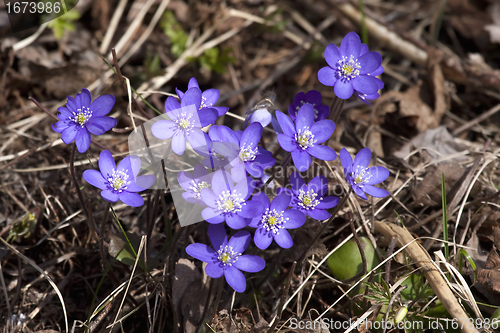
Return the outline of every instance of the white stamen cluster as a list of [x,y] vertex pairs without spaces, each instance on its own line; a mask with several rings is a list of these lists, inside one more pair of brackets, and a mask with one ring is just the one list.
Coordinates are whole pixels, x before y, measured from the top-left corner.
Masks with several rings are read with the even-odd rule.
[[240,211],[243,205],[245,205],[244,200],[241,195],[236,193],[232,193],[229,191],[223,191],[221,195],[219,195],[219,199],[217,202],[217,209],[225,213],[236,213]]
[[193,113],[187,114],[183,112],[175,121],[176,124],[178,129],[186,132],[188,135],[194,126],[194,119],[190,119],[193,117]]
[[252,150],[250,145],[246,145],[248,146],[245,148],[241,148],[239,155],[240,159],[245,162],[248,161],[253,161],[256,157],[258,150],[256,146],[255,149]]
[[320,198],[318,201],[316,198],[319,194],[313,191],[315,190],[310,189],[310,190],[306,192],[303,190],[299,190],[298,201],[298,205],[302,207],[303,209],[310,210],[314,209],[320,202],[324,198]]
[[113,170],[113,173],[107,179],[108,183],[114,191],[116,191],[120,193],[124,190],[128,188],[127,187],[131,182],[126,180],[129,178],[128,171],[128,170],[123,171],[121,170]]
[[372,176],[367,170],[367,168],[362,167],[358,165],[356,168],[355,172],[353,174],[354,182],[358,185],[366,184]]
[[203,188],[207,188],[212,189],[211,184],[208,183],[204,181],[195,182],[197,181],[193,180],[191,182],[190,190],[195,193],[194,196],[197,199],[201,199],[201,191]]
[[232,266],[238,259],[241,254],[234,251],[232,247],[228,245],[221,245],[220,249],[217,252],[217,259],[224,267],[227,266]]
[[284,228],[284,224],[290,219],[288,218],[284,218],[283,215],[284,211],[278,212],[273,209],[271,212],[269,208],[267,208],[261,220],[262,225],[264,229],[268,231],[272,231],[275,235],[279,233],[280,229]]
[[206,103],[207,100],[205,96],[204,98],[202,95],[202,98],[199,110],[201,110],[203,108],[207,108],[212,106],[214,104],[210,103]]
[[92,117],[92,112],[89,108],[84,106],[82,109],[77,109],[77,112],[72,112],[73,116],[68,118],[71,120],[82,127],[83,127],[86,122]]
[[308,148],[313,147],[317,140],[314,139],[314,135],[312,133],[309,129],[309,127],[307,127],[303,130],[299,129],[297,133],[295,135],[295,141],[296,139],[298,145],[304,150]]
[[339,73],[340,78],[349,81],[354,78],[358,76],[359,76],[359,70],[361,66],[357,59],[356,59],[351,55],[349,59],[347,57],[343,56],[342,55],[342,59],[338,61],[337,69],[338,75]]
[[306,102],[303,100],[300,101],[301,106],[296,106],[296,108],[295,108],[297,112],[299,111],[300,107],[307,103],[307,104],[311,104],[314,107],[315,119],[319,118],[318,117],[319,112],[317,108],[316,110],[316,103],[310,103]]

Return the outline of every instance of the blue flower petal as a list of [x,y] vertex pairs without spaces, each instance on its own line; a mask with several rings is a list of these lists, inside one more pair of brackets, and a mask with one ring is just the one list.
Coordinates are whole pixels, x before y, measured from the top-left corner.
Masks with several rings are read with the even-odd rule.
[[89,131],[85,128],[80,128],[76,134],[75,138],[75,142],[78,150],[81,154],[85,152],[89,149],[91,141],[91,136]]
[[154,122],[151,127],[151,131],[152,133],[156,138],[164,140],[172,138],[172,137],[176,131],[177,127],[176,127],[174,122],[170,120],[159,120],[155,122]]
[[200,108],[202,96],[200,89],[196,88],[191,88],[186,91],[186,92],[183,97],[180,104],[182,108],[187,107],[191,105],[194,105],[196,111],[197,109],[197,112]]
[[290,181],[291,189],[296,192],[297,191],[305,185],[305,183],[303,179],[299,173],[295,171],[290,174]]
[[217,110],[213,108],[206,108],[194,115],[198,117],[195,122],[195,126],[201,127],[205,127],[209,125],[214,124],[217,119],[219,116]]
[[203,102],[205,105],[205,107],[211,107],[215,104],[216,104],[220,96],[220,91],[217,89],[207,89],[209,90],[205,90],[202,94],[202,98]]
[[324,85],[329,86],[333,86],[336,84],[337,80],[336,75],[336,71],[332,68],[328,66],[321,68],[318,72],[318,80]]
[[358,59],[361,49],[361,42],[360,38],[358,34],[354,32],[349,32],[343,39],[341,43],[340,50],[341,55],[347,57],[348,60],[351,56],[355,59]]
[[365,185],[364,187],[364,191],[368,194],[374,197],[384,198],[385,197],[389,195],[389,192],[384,189],[378,188],[374,186],[370,185]]
[[351,183],[353,191],[361,198],[365,200],[367,200],[367,196],[366,195],[362,189],[356,185],[352,185]]
[[253,273],[258,272],[264,269],[265,267],[265,260],[258,256],[254,255],[243,255],[238,258],[238,260],[234,262],[234,266],[240,270]]
[[238,215],[234,214],[230,215],[227,215],[225,219],[227,224],[231,229],[238,230],[243,228],[247,226],[247,221],[242,217]]
[[285,192],[283,192],[275,197],[272,202],[270,206],[270,210],[275,210],[278,212],[284,211],[289,205],[292,197]]
[[213,262],[213,257],[215,256],[216,252],[215,250],[210,247],[204,244],[198,243],[193,243],[195,244],[191,244],[186,247],[186,252],[191,256],[199,260],[204,262],[211,263]]
[[118,194],[119,198],[119,200],[123,202],[125,204],[131,207],[139,207],[143,205],[144,203],[144,199],[137,193],[127,192],[129,191],[124,191]]
[[246,231],[239,231],[233,235],[228,242],[228,246],[231,246],[235,252],[239,253],[243,253],[247,248],[249,245],[251,240],[251,236],[250,232]]
[[367,169],[367,172],[370,176],[369,180],[365,183],[368,185],[374,185],[384,181],[389,177],[389,172],[385,167],[379,166],[374,166],[376,167],[371,167]]
[[222,277],[224,275],[224,271],[222,267],[217,263],[213,263],[211,262],[205,267],[205,271],[207,275],[214,279]]
[[[91,94],[88,89],[84,88],[81,91],[81,93],[77,95],[80,99],[81,106],[85,106],[87,107],[91,105]],[[106,96],[110,96],[112,95],[108,95]],[[113,96],[112,96],[113,98],[115,97]]]
[[102,95],[98,97],[90,104],[90,107],[89,107],[92,112],[92,117],[101,117],[106,115],[110,112],[113,107],[115,103],[115,97],[112,95]]
[[222,223],[225,219],[221,212],[210,207],[206,207],[202,212],[202,215],[203,219],[212,224]]
[[381,66],[382,60],[382,56],[377,52],[369,52],[359,57],[358,61],[361,67],[359,70],[359,74],[364,74],[371,73],[376,70]]
[[176,132],[172,137],[171,145],[172,149],[173,152],[178,155],[183,155],[184,152],[186,147],[186,137],[184,133],[182,132]]
[[359,151],[355,157],[353,166],[354,172],[357,166],[359,166],[365,168],[367,168],[370,162],[371,158],[371,150],[368,148],[364,148]]
[[283,217],[288,219],[284,226],[287,229],[293,229],[301,227],[305,222],[306,218],[306,215],[302,212],[298,210],[294,209],[289,209],[284,212]]
[[326,196],[328,197],[324,197],[322,201],[315,207],[318,209],[329,209],[334,207],[338,204],[340,200],[338,197],[334,196]]
[[297,133],[299,130],[303,130],[306,128],[308,129],[313,125],[314,121],[314,108],[311,104],[305,103],[299,110],[297,114],[296,123],[296,127]]
[[347,81],[339,80],[335,83],[334,89],[335,95],[340,98],[343,99],[349,99],[352,95],[354,91],[351,81]]
[[247,201],[245,205],[242,205],[241,211],[237,214],[245,218],[254,218],[262,214],[263,213],[265,208],[259,202],[251,201]]
[[91,169],[83,171],[83,178],[90,184],[102,190],[106,189],[108,184],[107,182],[99,171]]
[[219,249],[221,245],[227,243],[227,236],[223,224],[210,224],[208,227],[208,235],[214,249]]
[[164,105],[166,113],[168,113],[176,110],[180,110],[181,108],[181,106],[175,97],[171,96],[170,96],[166,98],[165,105]]
[[100,153],[98,162],[100,171],[104,178],[111,176],[111,175],[116,168],[116,165],[111,153],[107,150],[105,150]]
[[254,242],[257,247],[262,250],[263,250],[267,249],[272,242],[273,239],[272,232],[267,232],[264,228],[260,228],[255,231],[254,238]]
[[316,209],[307,212],[307,213],[311,218],[322,221],[322,220],[326,220],[330,218],[331,216],[332,215],[325,210],[316,208]]
[[352,86],[355,90],[361,93],[368,94],[373,94],[377,92],[378,90],[378,86],[377,79],[371,76],[367,75],[361,75],[351,80]]
[[322,145],[315,145],[315,146],[307,148],[307,153],[308,153],[312,156],[325,161],[332,161],[336,159],[337,155],[335,151],[330,147]]
[[106,200],[110,202],[117,202],[119,198],[118,194],[110,190],[104,190],[99,194]]
[[249,125],[243,132],[240,142],[240,147],[245,149],[249,146],[252,150],[255,149],[261,138],[263,133],[263,128],[261,124],[257,122]]
[[194,87],[199,88],[199,85],[195,77],[193,77],[189,80],[188,85],[188,89],[192,88]]
[[91,133],[95,135],[101,135],[107,131],[112,128],[117,124],[117,120],[115,118],[109,117],[93,117],[87,121],[84,126]]
[[296,167],[300,172],[304,172],[305,171],[310,167],[311,163],[311,159],[310,155],[306,152],[300,149],[297,149],[291,153],[293,161]]
[[297,145],[297,141],[293,138],[284,134],[278,134],[277,137],[278,142],[283,149],[288,152],[292,152],[296,150],[298,148]]
[[233,266],[228,266],[224,271],[224,275],[226,280],[231,287],[236,291],[241,293],[245,291],[246,287],[246,281],[244,276],[243,273]]
[[290,136],[294,136],[296,133],[295,125],[289,117],[284,114],[280,111],[276,111],[276,117],[279,124],[283,133],[284,134]]
[[351,156],[348,151],[344,148],[342,148],[340,152],[340,158],[342,166],[344,170],[349,170],[348,173],[352,169],[353,161]]
[[211,107],[214,108],[216,110],[217,110],[219,116],[222,116],[226,114],[229,109],[229,107],[224,107],[214,106],[216,107]]
[[337,66],[339,60],[343,59],[342,58],[340,51],[340,50],[337,46],[333,44],[329,44],[325,49],[324,54],[325,59],[329,66],[333,68]]
[[61,136],[62,141],[66,144],[70,144],[75,138],[77,133],[78,133],[78,129],[77,125],[68,126],[68,127],[62,131]]
[[70,123],[66,120],[61,120],[54,124],[52,124],[52,128],[55,132],[60,133],[61,133],[70,126]]
[[307,92],[304,97],[304,102],[312,104],[315,108],[321,105],[322,97],[320,92],[316,90],[311,90]]
[[292,238],[289,233],[286,229],[280,229],[278,233],[274,235],[274,239],[279,246],[285,249],[291,248],[293,244],[293,242]]
[[323,143],[329,139],[333,133],[335,129],[335,123],[328,119],[324,119],[326,120],[322,120],[318,121],[311,126],[311,131],[314,135],[314,139],[317,140],[317,144]]

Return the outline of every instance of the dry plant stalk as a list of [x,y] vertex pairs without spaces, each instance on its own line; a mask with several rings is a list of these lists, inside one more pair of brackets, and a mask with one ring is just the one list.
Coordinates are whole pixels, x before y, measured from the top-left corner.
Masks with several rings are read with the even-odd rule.
[[416,242],[414,238],[406,229],[391,223],[386,223],[375,221],[375,230],[390,239],[395,235],[397,236],[397,245],[400,247],[410,244],[404,250],[410,257],[416,266],[420,268],[438,298],[452,317],[456,319],[462,332],[467,333],[478,333],[477,329],[469,326],[469,316],[459,304],[455,296],[442,276],[436,267],[436,263],[432,260],[430,256],[420,243]]

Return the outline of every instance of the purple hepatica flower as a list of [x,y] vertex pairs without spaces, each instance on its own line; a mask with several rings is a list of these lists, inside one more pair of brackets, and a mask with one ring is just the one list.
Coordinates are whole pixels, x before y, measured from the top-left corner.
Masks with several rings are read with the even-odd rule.
[[291,207],[299,210],[311,217],[317,220],[324,220],[330,218],[331,214],[325,210],[336,206],[339,202],[339,198],[335,196],[324,197],[328,190],[328,182],[326,178],[320,175],[315,177],[306,185],[304,181],[298,172],[293,172],[290,176],[290,180],[293,196],[290,205]]
[[253,201],[260,202],[265,209],[264,213],[251,220],[249,226],[253,228],[257,228],[254,235],[254,241],[257,247],[263,250],[269,247],[274,239],[279,246],[283,248],[289,248],[293,245],[293,241],[290,235],[286,229],[294,229],[300,227],[304,224],[306,217],[303,213],[296,209],[291,209],[287,210],[291,200],[291,196],[287,193],[283,192],[276,196],[271,203],[265,193],[261,192],[253,197]]
[[104,116],[110,112],[115,102],[115,97],[111,95],[101,95],[92,102],[90,92],[86,89],[82,89],[80,93],[74,97],[68,96],[66,107],[58,107],[59,114],[57,115],[60,120],[55,124],[52,125],[52,129],[58,133],[61,133],[61,138],[64,143],[69,144],[74,140],[79,152],[83,153],[87,151],[90,145],[91,139],[91,133],[95,135],[101,135],[115,126],[118,122],[115,118]]
[[187,172],[181,171],[177,176],[178,181],[180,185],[186,192],[182,193],[182,197],[188,202],[192,203],[196,203],[203,206],[206,206],[204,202],[201,199],[201,189],[206,188],[212,189],[211,185],[212,175],[206,170],[204,166],[197,164],[194,169],[192,174]]
[[[216,104],[220,96],[220,91],[217,89],[209,89],[202,92],[201,103],[199,107],[199,110],[211,109],[215,109],[220,117],[225,114],[229,109],[229,107],[216,107],[212,105]],[[199,85],[196,79],[194,77],[189,80],[188,86],[188,90],[194,87],[200,89]],[[185,93],[176,88],[176,92],[181,101]]]
[[221,169],[215,172],[212,181],[212,189],[204,188],[201,191],[201,198],[208,207],[202,211],[202,215],[205,220],[212,224],[218,224],[225,221],[231,229],[239,229],[244,228],[247,224],[247,220],[255,217],[262,213],[264,209],[259,203],[252,201],[247,201],[253,191],[252,183],[252,179],[247,177],[235,185],[231,176],[227,171]]
[[152,175],[137,176],[140,170],[140,159],[134,155],[125,157],[117,166],[110,152],[106,150],[100,153],[99,160],[99,166],[100,172],[92,169],[84,171],[83,178],[90,184],[102,190],[100,194],[106,200],[110,202],[116,202],[119,200],[125,204],[132,207],[138,207],[144,204],[143,198],[137,193],[145,190],[151,186],[156,178]]
[[334,86],[334,91],[337,97],[343,99],[347,99],[351,97],[354,91],[356,91],[361,94],[372,95],[376,93],[379,88],[378,83],[372,73],[380,68],[382,61],[382,56],[377,52],[369,52],[361,54],[362,44],[358,35],[354,32],[350,32],[344,38],[341,43],[340,50],[336,45],[330,44],[325,48],[325,56],[328,66],[321,68],[318,73],[318,78],[321,83],[327,86]]
[[209,141],[208,136],[200,129],[214,123],[218,116],[216,110],[211,108],[207,109],[202,112],[199,111],[201,103],[202,97],[201,91],[197,88],[190,88],[184,95],[180,103],[173,97],[168,97],[165,103],[165,107],[166,113],[171,120],[159,120],[152,125],[151,131],[154,136],[159,139],[172,139],[172,149],[176,155],[182,155],[186,147],[186,139],[195,150],[198,147],[206,147]]
[[294,98],[293,103],[289,105],[288,112],[291,119],[295,122],[297,113],[302,105],[307,103],[311,104],[314,108],[314,121],[322,120],[327,118],[330,112],[329,107],[321,104],[322,98],[321,94],[317,90],[312,90],[304,94],[303,92],[298,93]]
[[367,198],[366,193],[372,196],[382,198],[388,196],[389,192],[383,189],[372,186],[388,179],[389,171],[382,166],[368,167],[371,157],[371,150],[367,148],[361,149],[355,157],[354,163],[351,156],[345,148],[342,148],[340,154],[341,163],[344,169],[344,175],[347,181],[351,186],[354,192],[361,198],[366,200]]
[[205,270],[206,274],[213,278],[219,278],[224,276],[229,285],[237,292],[244,292],[246,288],[246,281],[244,275],[240,270],[254,273],[263,270],[265,266],[265,261],[261,257],[254,255],[243,255],[250,242],[251,236],[248,231],[239,231],[228,241],[223,225],[209,225],[208,232],[213,248],[213,249],[205,244],[197,243],[186,246],[186,252],[197,259],[207,263]]
[[290,118],[277,110],[277,118],[284,134],[278,134],[277,138],[280,145],[285,151],[291,152],[294,163],[298,170],[302,172],[307,170],[311,163],[311,156],[328,161],[336,159],[336,152],[330,147],[319,144],[328,140],[335,130],[335,125],[333,121],[326,119],[314,122],[314,107],[310,104],[304,104],[298,111],[296,122],[294,124]]
[[260,123],[251,123],[243,132],[239,131],[234,132],[226,126],[218,126],[218,138],[222,141],[213,143],[215,151],[228,159],[231,167],[231,174],[234,181],[239,182],[245,179],[248,173],[254,177],[261,178],[264,174],[264,170],[270,168],[275,164],[275,160],[272,156],[272,153],[262,148],[257,146],[261,138],[264,129]]

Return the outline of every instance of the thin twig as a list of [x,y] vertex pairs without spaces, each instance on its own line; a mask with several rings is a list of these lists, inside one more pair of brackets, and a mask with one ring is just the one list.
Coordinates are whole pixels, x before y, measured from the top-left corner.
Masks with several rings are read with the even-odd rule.
[[278,323],[281,318],[285,301],[288,296],[289,291],[292,280],[292,277],[297,263],[298,262],[294,261],[290,270],[289,273],[287,281],[285,285],[286,286],[279,303],[278,310],[277,314],[272,325],[268,331],[266,332],[269,333],[273,332]]

